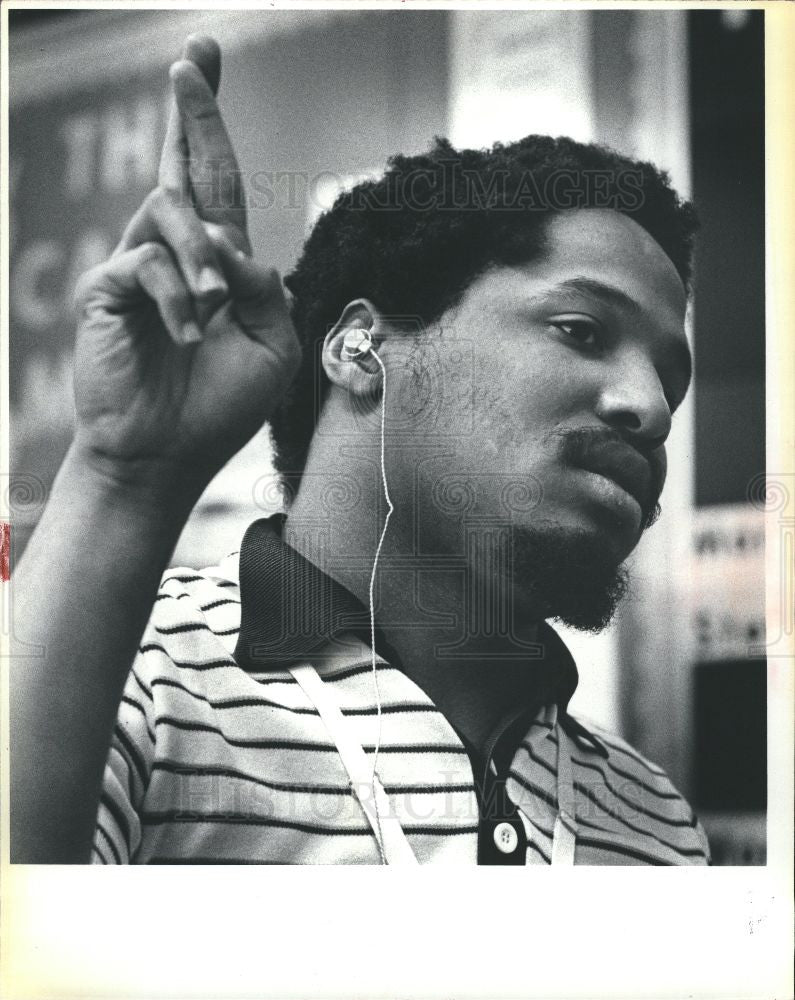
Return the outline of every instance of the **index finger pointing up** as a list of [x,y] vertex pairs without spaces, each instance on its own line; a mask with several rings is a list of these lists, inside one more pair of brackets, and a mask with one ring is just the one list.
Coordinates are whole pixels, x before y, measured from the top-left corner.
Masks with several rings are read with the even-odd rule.
[[234,151],[212,90],[200,69],[191,60],[181,60],[173,65],[170,72],[188,151],[189,178],[197,212],[203,220],[221,225],[231,225],[244,234],[246,227],[245,203],[239,169]]
[[[159,185],[177,193],[187,200],[191,198],[188,164],[189,155],[179,110],[175,100],[172,100],[159,169]],[[213,94],[217,93],[220,80],[220,49],[216,41],[208,36],[195,34],[187,37],[180,57],[194,62],[201,70]]]

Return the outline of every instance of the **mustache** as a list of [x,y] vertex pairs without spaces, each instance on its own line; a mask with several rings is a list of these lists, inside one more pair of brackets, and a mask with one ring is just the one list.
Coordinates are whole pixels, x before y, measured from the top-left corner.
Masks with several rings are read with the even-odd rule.
[[608,428],[584,427],[561,431],[560,457],[565,463],[575,467],[598,473],[612,479],[633,496],[641,507],[643,529],[650,527],[658,518],[661,512],[659,501],[665,479],[665,467],[662,453],[657,449],[646,454],[620,433]]

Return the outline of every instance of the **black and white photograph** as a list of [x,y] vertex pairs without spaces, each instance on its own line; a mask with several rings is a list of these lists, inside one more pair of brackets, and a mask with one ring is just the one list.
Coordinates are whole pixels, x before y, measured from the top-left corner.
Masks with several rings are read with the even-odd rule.
[[[6,11],[7,467],[3,474],[3,622],[8,686],[7,856],[10,866],[161,866],[200,866],[216,884],[232,866],[448,866],[456,879],[479,867],[533,867],[499,891],[537,896],[545,868],[761,869],[789,857],[791,814],[775,824],[772,768],[789,777],[776,804],[790,807],[795,481],[791,429],[770,410],[771,388],[791,382],[792,343],[776,325],[778,358],[771,354],[770,110],[769,7],[427,4],[202,8],[17,4]],[[469,921],[485,920],[500,902],[473,900]],[[766,996],[772,965],[743,996]],[[516,996],[539,996],[531,978],[516,977]]]

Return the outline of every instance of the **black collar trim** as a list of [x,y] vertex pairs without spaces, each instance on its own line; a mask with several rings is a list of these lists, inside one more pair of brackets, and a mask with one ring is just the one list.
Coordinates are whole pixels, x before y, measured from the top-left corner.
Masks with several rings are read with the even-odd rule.
[[[370,611],[348,590],[280,539],[286,515],[278,514],[251,523],[244,536],[240,553],[241,626],[234,657],[243,669],[253,672],[287,668],[344,633],[354,633],[370,644]],[[554,675],[554,699],[564,712],[577,686],[578,677],[575,663],[565,644],[550,626],[542,621],[538,631],[538,643],[544,648],[544,660]],[[376,651],[400,670],[399,660],[376,631]]]

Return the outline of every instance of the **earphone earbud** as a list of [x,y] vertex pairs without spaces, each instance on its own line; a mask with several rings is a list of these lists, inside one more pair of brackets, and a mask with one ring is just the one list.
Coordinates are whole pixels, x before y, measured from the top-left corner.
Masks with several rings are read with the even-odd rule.
[[365,329],[353,329],[345,333],[340,358],[345,361],[351,361],[356,360],[371,352],[374,348],[371,335],[369,331]]

